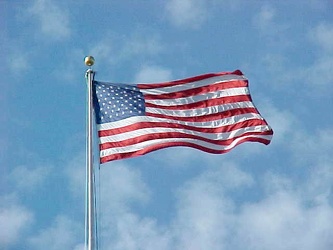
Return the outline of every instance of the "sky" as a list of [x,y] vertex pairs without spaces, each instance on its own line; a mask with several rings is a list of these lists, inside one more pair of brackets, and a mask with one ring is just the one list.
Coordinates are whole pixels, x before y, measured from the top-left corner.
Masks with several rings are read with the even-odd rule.
[[84,250],[86,85],[84,57],[91,54],[95,59],[96,80],[129,83],[163,82],[213,72],[222,72],[240,69],[249,80],[249,86],[253,100],[262,115],[274,130],[273,140],[269,146],[258,143],[243,143],[227,154],[213,155],[191,148],[179,147],[164,149],[139,157],[96,165],[96,181],[99,245],[101,250],[184,250],[291,250],[329,250],[333,248],[333,117],[333,2],[329,0],[258,1],[238,0],[125,0],[121,1],[55,0],[32,0],[20,1],[0,0],[0,51],[1,59],[0,123],[0,250],[37,250],[42,249]]

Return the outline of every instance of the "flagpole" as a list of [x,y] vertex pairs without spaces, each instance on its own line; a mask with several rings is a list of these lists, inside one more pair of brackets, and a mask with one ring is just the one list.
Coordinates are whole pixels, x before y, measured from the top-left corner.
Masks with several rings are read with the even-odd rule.
[[94,58],[91,56],[87,56],[85,59],[85,64],[90,67],[86,72],[87,88],[87,125],[86,130],[87,135],[86,148],[87,152],[86,153],[86,229],[85,238],[86,250],[93,250],[95,249],[94,218],[95,209],[94,204],[94,186],[93,179],[94,181],[93,162],[93,147],[92,128],[93,123],[92,118],[93,114],[92,99],[92,87],[94,72],[91,67],[94,63]]

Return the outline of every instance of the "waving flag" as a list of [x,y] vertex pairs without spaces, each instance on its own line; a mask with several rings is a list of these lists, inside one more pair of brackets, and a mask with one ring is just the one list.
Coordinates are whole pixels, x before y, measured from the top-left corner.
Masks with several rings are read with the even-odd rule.
[[227,152],[242,142],[251,141],[269,144],[273,134],[272,130],[253,104],[248,87],[248,81],[240,70],[232,72],[226,72],[202,75],[185,79],[162,83],[131,85],[93,81],[93,98],[100,148],[100,162],[104,163],[109,161],[143,155],[149,152],[167,147],[180,146],[192,147],[209,153],[220,154]]

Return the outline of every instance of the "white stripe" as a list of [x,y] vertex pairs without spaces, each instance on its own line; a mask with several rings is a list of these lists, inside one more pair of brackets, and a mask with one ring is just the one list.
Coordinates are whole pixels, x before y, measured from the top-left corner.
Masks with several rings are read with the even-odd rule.
[[165,87],[150,89],[140,89],[141,92],[145,94],[157,95],[161,94],[177,92],[195,88],[210,85],[217,84],[223,82],[227,82],[235,80],[247,80],[247,78],[242,75],[239,75],[230,74],[226,75],[216,76],[202,80],[191,82],[185,84],[181,84],[173,86]]
[[198,117],[222,112],[239,108],[254,108],[254,106],[252,102],[236,102],[238,103],[233,103],[221,105],[207,107],[205,108],[189,109],[183,110],[172,110],[166,109],[152,108],[148,107],[146,108],[146,112],[150,113],[168,115],[166,116],[183,117]]
[[151,103],[157,105],[166,106],[170,106],[188,104],[197,102],[207,100],[223,97],[237,96],[240,95],[249,95],[249,89],[246,87],[241,87],[237,88],[233,88],[206,93],[194,96],[180,98],[172,99],[159,99],[145,100],[146,103]]
[[162,139],[158,139],[154,140],[146,141],[133,145],[102,150],[100,152],[100,157],[104,157],[110,155],[119,153],[123,153],[134,152],[151,146],[158,145],[171,142],[186,142],[198,145],[204,147],[208,149],[219,150],[227,150],[233,148],[239,141],[244,139],[247,138],[260,138],[268,140],[271,140],[272,136],[270,135],[250,135],[242,137],[236,139],[230,144],[227,146],[222,145],[218,145],[195,139],[172,138]]
[[266,125],[259,125],[257,126],[247,127],[227,132],[221,133],[207,133],[190,130],[185,129],[165,128],[145,128],[114,135],[110,136],[100,137],[100,144],[104,144],[104,143],[121,141],[130,139],[145,135],[160,133],[175,132],[183,133],[185,134],[199,136],[207,139],[220,141],[221,140],[225,140],[236,137],[248,132],[261,132],[270,130],[270,127]]
[[214,128],[233,124],[247,120],[256,119],[263,119],[261,115],[254,113],[246,113],[248,114],[243,114],[230,117],[224,119],[220,119],[215,121],[199,122],[188,122],[169,119],[162,118],[158,118],[146,116],[136,116],[109,123],[97,124],[97,130],[100,131],[119,128],[132,125],[141,122],[164,122],[183,125],[192,126],[200,128]]

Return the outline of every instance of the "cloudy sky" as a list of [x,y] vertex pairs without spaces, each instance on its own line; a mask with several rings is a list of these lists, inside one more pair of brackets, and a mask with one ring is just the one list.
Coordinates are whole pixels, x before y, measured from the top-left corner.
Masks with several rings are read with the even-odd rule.
[[287,1],[209,0],[127,0],[120,1],[57,0],[35,0],[19,1],[1,0],[0,5],[0,32],[1,78],[0,105],[2,109],[0,117],[0,248],[8,250],[24,249],[31,250],[47,249],[82,250],[84,243],[85,153],[85,98],[86,93],[84,56],[92,54],[95,58],[96,80],[132,83],[167,81],[213,72],[240,70],[249,78],[252,97],[257,107],[275,131],[272,143],[267,146],[257,143],[244,143],[225,155],[214,155],[187,148],[168,148],[140,157],[103,164],[96,172],[99,220],[98,228],[100,249],[129,250],[207,250],[267,250],[329,250],[333,248],[333,115],[333,4],[331,0]]

